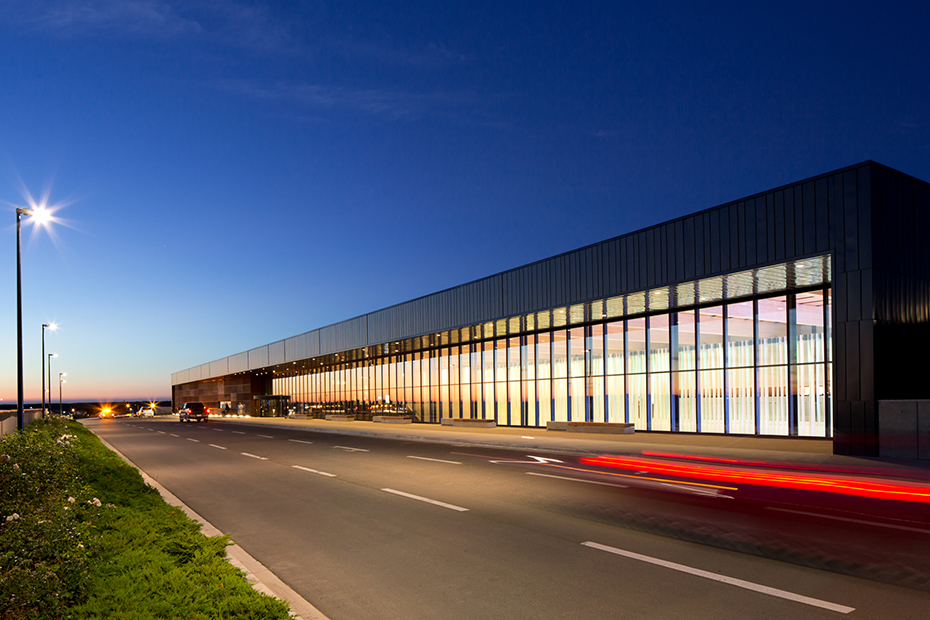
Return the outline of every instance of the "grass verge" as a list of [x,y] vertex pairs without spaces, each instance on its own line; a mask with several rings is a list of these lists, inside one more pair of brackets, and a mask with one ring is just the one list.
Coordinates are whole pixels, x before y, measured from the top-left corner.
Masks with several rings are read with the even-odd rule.
[[144,483],[139,473],[107,448],[79,423],[56,420],[40,420],[19,432],[0,437],[0,617],[9,619],[116,618],[130,620],[154,618],[223,619],[289,619],[287,603],[255,591],[240,570],[225,561],[226,536],[206,537],[200,533],[200,525],[164,501],[156,490]]

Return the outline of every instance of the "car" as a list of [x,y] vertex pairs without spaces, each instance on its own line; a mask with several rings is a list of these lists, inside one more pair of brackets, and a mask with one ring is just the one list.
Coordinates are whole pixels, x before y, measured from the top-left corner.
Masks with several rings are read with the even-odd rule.
[[140,409],[137,415],[139,417],[154,417],[155,413],[154,409],[150,407],[147,407]]
[[210,411],[202,402],[192,402],[188,403],[184,403],[183,407],[179,411],[179,418],[181,422],[186,422],[196,418],[199,421],[207,421]]

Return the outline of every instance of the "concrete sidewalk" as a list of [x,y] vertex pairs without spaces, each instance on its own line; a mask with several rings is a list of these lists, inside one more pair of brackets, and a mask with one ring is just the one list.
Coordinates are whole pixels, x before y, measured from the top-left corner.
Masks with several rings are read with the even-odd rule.
[[673,452],[683,454],[759,460],[879,467],[904,465],[927,469],[924,461],[891,461],[866,458],[833,455],[833,441],[828,439],[791,438],[637,432],[633,434],[590,434],[522,427],[468,428],[419,423],[395,424],[360,421],[347,422],[313,419],[213,417],[214,421],[268,428],[282,428],[356,436],[378,437],[398,440],[541,451],[580,455],[609,454],[638,454],[645,450]]

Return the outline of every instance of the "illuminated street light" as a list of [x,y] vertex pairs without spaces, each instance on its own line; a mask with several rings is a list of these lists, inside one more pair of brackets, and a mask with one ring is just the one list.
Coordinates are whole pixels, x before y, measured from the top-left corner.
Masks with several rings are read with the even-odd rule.
[[60,417],[62,414],[62,384],[67,381],[62,378],[68,374],[66,373],[59,373],[59,408],[58,413]]
[[17,428],[21,431],[24,427],[23,392],[22,313],[22,289],[21,266],[21,219],[23,215],[33,217],[37,224],[47,224],[51,219],[51,213],[43,207],[32,208],[16,207],[17,269]]
[[[53,331],[57,331],[57,324],[53,323],[46,324],[42,323],[42,365],[43,363],[42,372],[42,415],[45,416],[46,408],[46,385],[45,378],[46,380],[45,367],[45,328],[47,327]],[[51,387],[50,374],[49,375],[49,391]]]
[[[47,357],[48,357],[48,407],[50,411],[51,405],[51,374],[50,361],[52,357],[58,357],[58,353],[49,353]],[[43,379],[43,417],[45,416],[44,397],[45,396],[44,389],[45,384]]]
[[22,305],[21,282],[21,216],[26,215],[33,216],[35,212],[31,209],[16,207],[16,216],[17,254],[17,427],[20,431],[24,428],[23,401],[23,366],[22,343]]

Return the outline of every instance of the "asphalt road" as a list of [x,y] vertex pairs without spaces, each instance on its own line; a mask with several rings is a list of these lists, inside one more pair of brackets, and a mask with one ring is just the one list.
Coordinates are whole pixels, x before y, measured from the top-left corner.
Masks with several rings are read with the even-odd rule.
[[597,472],[563,455],[250,427],[231,423],[179,424],[176,418],[96,420],[87,424],[134,463],[249,552],[332,620],[356,619],[679,618],[699,619],[834,618],[930,619],[930,592],[823,570],[733,550],[774,549],[786,559],[823,557],[825,563],[854,563],[871,554],[877,558],[873,573],[927,555],[930,538],[923,507],[905,506],[890,516],[887,503],[832,498],[832,506],[814,505],[810,495],[717,485],[700,486],[657,477]]

